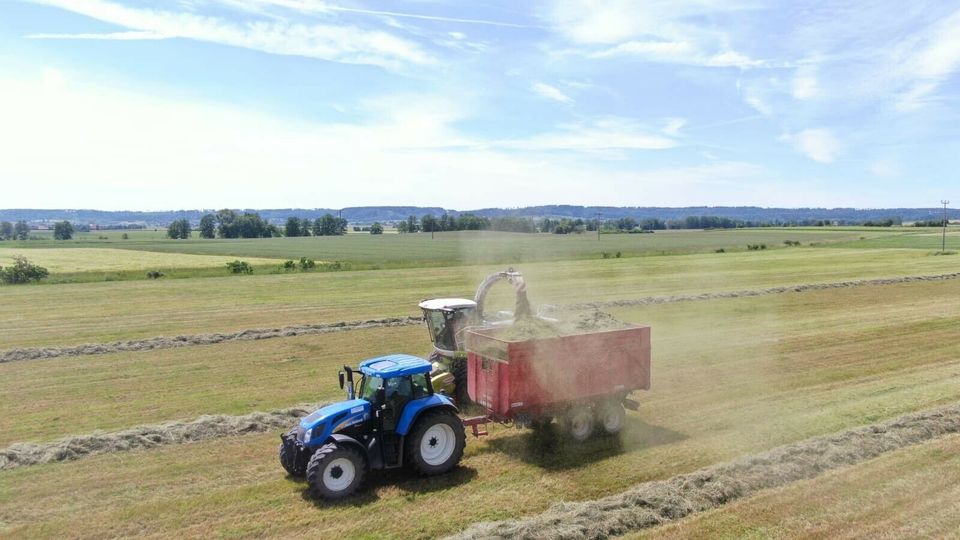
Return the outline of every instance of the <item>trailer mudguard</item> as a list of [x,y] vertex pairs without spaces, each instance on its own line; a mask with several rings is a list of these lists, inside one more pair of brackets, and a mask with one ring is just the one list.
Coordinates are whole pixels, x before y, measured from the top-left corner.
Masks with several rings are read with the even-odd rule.
[[429,396],[410,401],[405,405],[396,429],[397,433],[404,436],[408,433],[414,423],[423,411],[438,407],[450,407],[455,412],[459,412],[451,399],[441,394],[433,394]]

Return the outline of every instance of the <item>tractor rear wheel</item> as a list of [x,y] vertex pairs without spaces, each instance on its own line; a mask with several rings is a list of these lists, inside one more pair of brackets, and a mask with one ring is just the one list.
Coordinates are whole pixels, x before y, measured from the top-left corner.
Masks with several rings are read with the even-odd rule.
[[597,409],[597,420],[607,434],[614,435],[619,433],[624,427],[626,420],[625,410],[622,404],[618,401],[611,400],[600,404]]
[[406,438],[405,454],[410,461],[411,466],[422,475],[435,475],[445,473],[453,469],[462,458],[466,437],[462,421],[449,409],[434,409],[424,413]]
[[305,474],[309,456],[305,454],[304,450],[296,444],[297,434],[297,428],[293,428],[281,437],[282,441],[279,448],[279,461],[288,474],[294,477],[303,477]]
[[571,438],[578,442],[583,442],[590,438],[594,431],[595,426],[594,421],[594,416],[591,410],[585,406],[575,406],[567,411],[562,422],[564,430]]
[[332,500],[345,498],[355,493],[364,480],[367,466],[365,459],[357,449],[349,445],[340,446],[334,443],[329,443],[319,448],[311,457],[306,469],[306,477],[311,495],[317,498]]

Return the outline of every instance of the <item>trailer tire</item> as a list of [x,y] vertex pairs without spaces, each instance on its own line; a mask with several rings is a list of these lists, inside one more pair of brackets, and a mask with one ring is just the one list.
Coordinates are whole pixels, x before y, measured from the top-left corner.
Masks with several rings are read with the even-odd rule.
[[562,423],[564,432],[577,442],[583,442],[590,438],[595,429],[594,415],[588,407],[584,406],[574,406],[565,413]]
[[297,432],[297,428],[293,428],[281,437],[282,441],[279,448],[279,460],[282,466],[290,476],[302,478],[305,474],[310,455],[306,455],[306,451],[296,445]]
[[457,405],[461,407],[469,402],[468,385],[468,373],[467,360],[463,358],[455,358],[450,360],[450,371],[453,375],[455,384],[454,398]]
[[306,469],[306,477],[311,495],[316,498],[331,500],[343,499],[354,494],[363,482],[366,473],[367,465],[366,460],[357,449],[350,445],[338,445],[334,443],[328,443],[319,448],[311,457]]
[[429,410],[423,413],[411,432],[407,435],[405,453],[411,466],[420,474],[426,476],[441,474],[451,471],[462,458],[466,440],[463,423],[452,410],[444,408]]
[[623,405],[618,401],[611,401],[600,403],[596,410],[598,423],[603,428],[604,432],[610,435],[615,435],[621,432],[625,425],[626,419],[626,414]]

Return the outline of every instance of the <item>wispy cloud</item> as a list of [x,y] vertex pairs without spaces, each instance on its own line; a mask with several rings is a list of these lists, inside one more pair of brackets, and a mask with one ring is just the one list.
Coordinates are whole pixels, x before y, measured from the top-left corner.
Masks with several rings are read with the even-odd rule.
[[30,34],[25,36],[31,39],[52,39],[75,40],[117,40],[121,41],[136,40],[156,40],[167,39],[174,36],[166,35],[148,31],[127,31],[123,32],[99,33],[49,34],[51,33],[40,33]]
[[31,0],[38,3],[57,7],[145,34],[133,34],[184,38],[235,46],[276,54],[303,56],[344,63],[369,64],[395,69],[408,65],[421,65],[433,63],[435,59],[416,43],[380,30],[370,30],[347,25],[293,23],[281,20],[257,19],[235,22],[218,17],[191,13],[139,8],[105,0]]
[[834,162],[843,149],[843,145],[830,129],[822,128],[815,129],[807,129],[791,135],[784,135],[781,139],[791,142],[797,150],[812,160],[822,163],[830,163]]
[[683,118],[668,118],[662,130],[666,134],[670,136],[677,136],[682,128],[687,124],[687,120]]
[[676,141],[655,132],[627,119],[608,117],[591,121],[560,125],[556,131],[533,136],[528,138],[503,141],[494,144],[502,147],[525,150],[550,151],[602,152],[632,150],[659,150],[677,147]]
[[554,86],[541,82],[537,82],[531,85],[531,90],[535,93],[544,98],[562,103],[572,103],[573,99]]

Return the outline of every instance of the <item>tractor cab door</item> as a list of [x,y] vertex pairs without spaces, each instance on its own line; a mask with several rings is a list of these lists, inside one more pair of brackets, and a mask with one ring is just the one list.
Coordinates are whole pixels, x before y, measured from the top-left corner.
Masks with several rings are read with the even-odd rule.
[[383,460],[386,467],[398,466],[402,464],[401,451],[401,437],[396,431],[402,414],[408,403],[414,400],[429,395],[429,384],[426,374],[417,374],[412,376],[391,377],[383,381],[383,404],[377,402],[376,406],[384,405],[380,412],[380,443],[383,453]]

